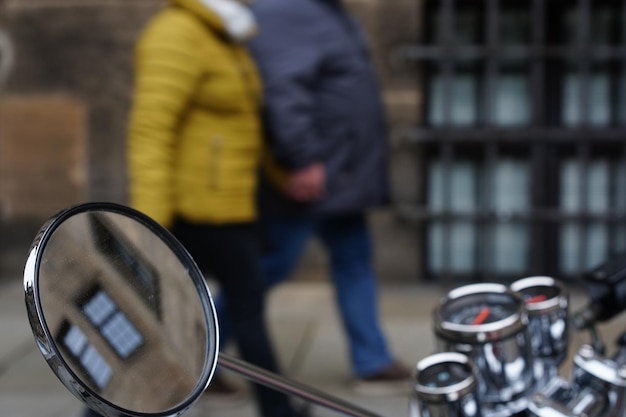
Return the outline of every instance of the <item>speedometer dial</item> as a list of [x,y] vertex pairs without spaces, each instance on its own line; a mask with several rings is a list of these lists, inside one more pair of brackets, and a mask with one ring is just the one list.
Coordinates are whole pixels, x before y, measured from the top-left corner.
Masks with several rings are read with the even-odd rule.
[[526,395],[533,385],[533,367],[528,328],[528,314],[522,297],[505,286],[497,283],[479,283],[460,287],[451,291],[440,302],[434,312],[434,330],[440,352],[454,352],[466,354],[479,370],[478,386],[482,401],[482,415],[490,417],[510,417],[524,410],[527,404]]
[[441,302],[435,312],[435,331],[443,337],[471,343],[482,342],[494,337],[500,338],[507,334],[514,333],[527,324],[527,315],[523,301],[520,296],[507,289],[504,285],[487,283],[483,284],[475,284],[457,288],[449,293]]

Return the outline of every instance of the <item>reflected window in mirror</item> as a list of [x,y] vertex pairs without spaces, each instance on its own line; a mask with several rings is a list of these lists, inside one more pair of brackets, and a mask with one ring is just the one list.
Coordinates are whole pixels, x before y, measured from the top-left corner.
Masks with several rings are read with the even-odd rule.
[[123,277],[127,277],[138,294],[149,308],[153,311],[158,319],[162,320],[160,281],[159,273],[153,264],[136,245],[127,238],[110,219],[101,213],[91,213],[90,218],[91,227],[98,238],[94,240],[102,254],[109,258],[112,264]]
[[104,389],[109,382],[113,374],[112,368],[94,346],[90,344],[84,333],[76,326],[66,322],[62,329],[62,335],[60,339],[63,343],[63,347],[68,350],[76,362],[80,364],[84,371],[100,390]]
[[96,327],[102,336],[122,359],[126,359],[140,348],[144,341],[144,339],[142,335],[106,292],[101,289],[97,289],[94,293],[82,306],[82,310],[91,323]]

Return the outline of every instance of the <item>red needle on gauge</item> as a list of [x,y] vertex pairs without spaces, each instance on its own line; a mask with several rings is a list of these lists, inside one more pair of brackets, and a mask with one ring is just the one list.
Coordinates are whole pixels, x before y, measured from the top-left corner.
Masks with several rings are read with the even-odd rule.
[[483,324],[483,323],[489,315],[490,311],[489,307],[484,307],[473,320],[472,325],[478,325]]
[[541,294],[542,295],[538,295],[528,298],[526,301],[527,304],[537,303],[538,302],[544,301],[548,298],[546,296]]

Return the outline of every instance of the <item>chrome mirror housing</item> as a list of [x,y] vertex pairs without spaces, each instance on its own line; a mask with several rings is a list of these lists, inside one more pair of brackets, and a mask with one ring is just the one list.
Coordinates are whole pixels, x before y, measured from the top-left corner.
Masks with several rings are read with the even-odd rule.
[[107,203],[90,203],[69,208],[56,215],[41,228],[30,249],[24,272],[24,282],[27,312],[37,346],[53,371],[70,392],[102,415],[114,417],[179,416],[191,406],[207,386],[216,368],[218,355],[218,327],[212,299],[203,277],[188,253],[167,231],[145,215],[126,207]]

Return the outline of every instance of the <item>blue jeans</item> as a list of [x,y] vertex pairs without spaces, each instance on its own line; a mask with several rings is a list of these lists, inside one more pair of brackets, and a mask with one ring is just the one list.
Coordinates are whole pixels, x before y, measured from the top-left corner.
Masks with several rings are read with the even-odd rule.
[[[372,247],[365,216],[361,214],[351,215],[312,217],[283,217],[265,221],[267,236],[267,251],[262,254],[262,275],[267,289],[288,279],[292,272],[309,238],[316,236],[320,239],[330,256],[331,274],[335,289],[335,294],[343,325],[347,333],[352,369],[357,377],[365,377],[373,374],[390,364],[393,360],[388,350],[378,319],[376,278],[372,268]],[[220,335],[223,347],[229,338],[229,319],[226,314],[226,300],[220,293],[215,300],[220,328]]]

